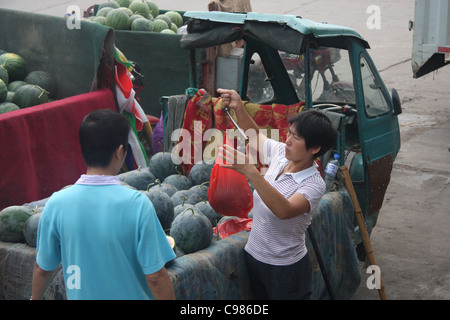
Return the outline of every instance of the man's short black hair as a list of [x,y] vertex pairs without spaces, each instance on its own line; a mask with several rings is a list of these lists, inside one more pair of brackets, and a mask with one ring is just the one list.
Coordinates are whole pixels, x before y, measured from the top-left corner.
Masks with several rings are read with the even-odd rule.
[[289,118],[288,122],[295,128],[295,133],[300,136],[305,140],[306,148],[309,149],[313,147],[320,146],[321,148],[319,152],[315,154],[315,157],[320,157],[331,148],[335,145],[337,137],[337,132],[333,127],[331,121],[325,113],[317,110],[309,109],[310,110],[303,111]]
[[85,116],[80,126],[79,135],[79,140],[83,157],[87,166],[94,167],[105,167],[109,165],[114,152],[120,145],[124,145],[124,150],[127,150],[128,140],[128,136],[130,129],[130,125],[127,118],[122,114],[110,109],[99,109],[92,112]]

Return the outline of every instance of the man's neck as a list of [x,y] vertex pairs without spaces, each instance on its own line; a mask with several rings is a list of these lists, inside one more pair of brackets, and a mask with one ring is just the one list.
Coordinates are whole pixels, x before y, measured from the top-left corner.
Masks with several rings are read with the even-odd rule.
[[107,168],[95,167],[88,167],[87,171],[86,172],[87,175],[117,175],[117,173],[113,168],[105,167]]

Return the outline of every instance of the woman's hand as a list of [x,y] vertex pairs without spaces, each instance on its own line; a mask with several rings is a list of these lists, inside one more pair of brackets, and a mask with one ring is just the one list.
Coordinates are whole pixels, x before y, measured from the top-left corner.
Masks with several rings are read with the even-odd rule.
[[246,155],[240,152],[229,145],[225,144],[219,148],[218,156],[224,161],[220,166],[232,169],[246,176],[250,180],[255,177],[255,175],[259,176],[259,172],[256,167],[254,163],[252,163],[249,154],[249,144],[247,144],[246,149]]
[[244,105],[238,93],[234,90],[222,89],[218,89],[217,91],[221,96],[222,102],[222,106],[223,108],[228,107],[231,109],[235,110],[235,112],[239,110],[243,110],[240,108],[244,108]]

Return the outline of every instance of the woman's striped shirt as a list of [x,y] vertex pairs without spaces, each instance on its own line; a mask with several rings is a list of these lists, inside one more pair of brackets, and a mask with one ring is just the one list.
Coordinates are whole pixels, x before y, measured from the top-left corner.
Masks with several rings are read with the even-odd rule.
[[264,203],[256,190],[254,192],[253,221],[252,228],[245,250],[256,259],[262,262],[273,265],[290,265],[297,262],[306,255],[305,233],[311,221],[312,213],[318,205],[325,190],[325,184],[318,170],[316,164],[300,172],[283,174],[277,179],[278,175],[290,161],[285,158],[285,144],[268,138],[264,143],[263,152],[265,161],[269,166],[264,178],[287,199],[296,193],[300,193],[309,201],[310,211],[289,219],[279,219]]

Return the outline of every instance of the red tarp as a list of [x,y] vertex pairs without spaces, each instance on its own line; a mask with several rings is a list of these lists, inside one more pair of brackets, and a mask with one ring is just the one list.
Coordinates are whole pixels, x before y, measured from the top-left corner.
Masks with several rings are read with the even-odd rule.
[[0,210],[11,205],[19,205],[49,197],[52,193],[69,184],[73,184],[86,169],[81,153],[78,137],[79,127],[84,116],[94,110],[107,108],[115,110],[115,100],[113,92],[107,88],[36,106],[7,113],[0,115]]

